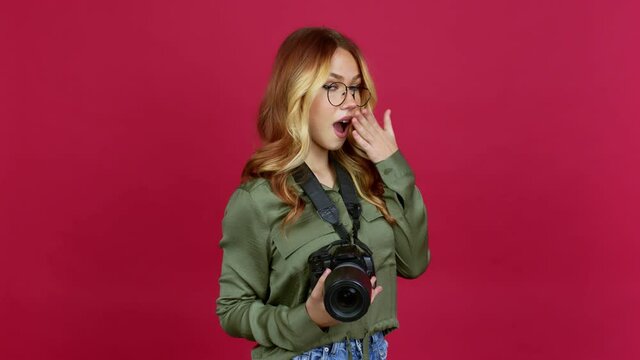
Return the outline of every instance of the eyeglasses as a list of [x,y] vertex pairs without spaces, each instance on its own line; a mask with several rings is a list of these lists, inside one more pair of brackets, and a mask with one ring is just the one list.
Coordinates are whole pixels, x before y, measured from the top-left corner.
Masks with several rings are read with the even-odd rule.
[[369,90],[361,85],[349,86],[341,82],[334,82],[322,86],[327,92],[327,98],[331,105],[335,106],[339,106],[343,104],[347,97],[347,92],[350,91],[358,107],[364,107],[369,101],[371,96]]

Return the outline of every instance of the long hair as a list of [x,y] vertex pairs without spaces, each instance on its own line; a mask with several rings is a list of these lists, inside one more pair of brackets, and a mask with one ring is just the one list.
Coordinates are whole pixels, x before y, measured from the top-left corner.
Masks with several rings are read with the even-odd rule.
[[[288,36],[280,47],[276,56],[270,81],[260,106],[258,120],[258,130],[263,144],[252,156],[245,166],[242,175],[243,182],[256,178],[264,178],[269,181],[272,191],[285,203],[292,208],[282,222],[282,226],[297,219],[304,209],[305,203],[288,180],[294,169],[303,163],[309,152],[310,145],[309,122],[310,108],[314,98],[328,77],[331,58],[338,47],[344,49],[353,56],[359,67],[365,87],[369,89],[371,97],[367,105],[372,111],[377,101],[375,87],[364,58],[359,49],[353,41],[334,30],[321,27],[310,27],[297,30]],[[394,224],[395,220],[390,214],[382,197],[384,190],[382,180],[374,164],[366,158],[366,153],[357,144],[350,133],[347,140],[339,150],[331,151],[331,155],[347,170],[353,180],[359,195],[380,210],[387,222]]]

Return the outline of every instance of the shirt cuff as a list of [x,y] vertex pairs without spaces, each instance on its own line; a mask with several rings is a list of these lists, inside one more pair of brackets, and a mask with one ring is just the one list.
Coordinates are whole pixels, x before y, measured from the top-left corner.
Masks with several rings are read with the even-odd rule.
[[301,352],[307,350],[317,344],[319,339],[326,335],[326,334],[310,317],[306,309],[305,302],[295,307],[291,308],[289,315],[289,321],[292,329],[300,329],[297,333],[298,339],[296,342],[301,348]]
[[406,189],[415,185],[415,178],[412,170],[404,157],[399,150],[398,150],[386,159],[375,164],[384,183],[391,189],[401,193]]

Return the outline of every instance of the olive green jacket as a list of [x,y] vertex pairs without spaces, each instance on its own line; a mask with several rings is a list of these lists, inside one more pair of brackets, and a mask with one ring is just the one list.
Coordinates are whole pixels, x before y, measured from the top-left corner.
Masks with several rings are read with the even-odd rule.
[[[271,190],[269,183],[264,179],[254,179],[243,184],[233,193],[226,208],[222,226],[223,235],[220,244],[224,254],[220,279],[220,291],[216,311],[223,329],[232,336],[245,338],[257,342],[252,354],[252,359],[284,360],[316,347],[347,338],[365,339],[375,331],[388,332],[398,327],[396,315],[396,276],[415,279],[425,271],[430,260],[428,245],[426,209],[411,170],[401,153],[398,151],[376,165],[385,185],[384,199],[388,209],[397,222],[393,227],[389,225],[376,207],[361,199],[362,217],[359,237],[373,252],[377,281],[384,289],[375,299],[365,316],[354,322],[339,324],[324,331],[312,322],[304,306],[310,290],[307,258],[312,252],[340,238],[331,225],[320,218],[306,195],[302,195],[307,204],[300,218],[283,230],[280,223],[290,209]],[[333,189],[324,187],[330,198],[337,205],[343,226],[351,232],[351,220],[339,193],[337,181]],[[303,190],[290,178],[291,182],[301,194]]]

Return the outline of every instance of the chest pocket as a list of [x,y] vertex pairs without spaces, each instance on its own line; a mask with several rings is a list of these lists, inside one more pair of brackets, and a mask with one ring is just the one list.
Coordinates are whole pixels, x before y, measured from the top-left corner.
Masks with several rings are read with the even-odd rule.
[[359,239],[369,246],[373,252],[377,265],[382,264],[382,260],[387,258],[393,252],[394,246],[394,236],[392,227],[387,223],[382,214],[375,206],[362,200],[362,215],[361,228],[359,234]]
[[362,213],[362,217],[368,222],[372,222],[378,218],[383,217],[383,215],[376,207],[365,201],[361,201]]
[[[306,210],[296,222],[287,226],[283,231],[279,228],[273,239],[276,247],[284,259],[287,260],[295,253],[296,263],[302,260],[305,264],[308,257],[311,253],[323,246],[340,239],[338,235],[330,224],[321,219],[312,207],[308,206]],[[392,238],[392,233],[381,213],[376,207],[361,199],[362,211],[362,217],[365,222],[378,224],[383,221],[382,228],[375,226],[378,230],[383,230],[385,238]],[[361,223],[361,233],[373,230],[370,225],[366,226]],[[392,204],[387,200],[388,205],[398,207],[397,203]],[[401,210],[393,208],[394,212],[401,214]],[[383,234],[375,234],[379,236]]]
[[306,264],[307,258],[312,252],[329,243],[340,238],[334,231],[333,227],[324,221],[313,211],[306,212],[295,223],[287,225],[283,232],[280,228],[273,240],[279,252],[284,259],[289,259],[294,253],[299,252],[302,259]]

